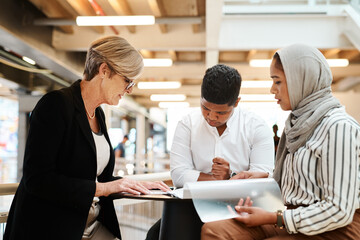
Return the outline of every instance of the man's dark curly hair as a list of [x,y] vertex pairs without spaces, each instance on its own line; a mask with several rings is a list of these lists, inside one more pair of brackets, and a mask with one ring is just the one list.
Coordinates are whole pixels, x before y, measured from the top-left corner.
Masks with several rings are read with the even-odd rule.
[[216,65],[207,69],[201,87],[201,97],[207,101],[216,104],[228,104],[228,106],[233,106],[236,102],[237,98],[238,100],[241,84],[241,77],[237,70],[231,67],[221,64]]

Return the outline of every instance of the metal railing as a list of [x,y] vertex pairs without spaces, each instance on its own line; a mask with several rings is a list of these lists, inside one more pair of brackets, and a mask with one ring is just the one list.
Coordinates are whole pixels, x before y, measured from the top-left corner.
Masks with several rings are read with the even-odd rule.
[[[0,196],[1,198],[6,198],[3,196],[14,195],[17,189],[19,184],[17,183],[10,183],[8,184],[0,184]],[[2,240],[5,229],[6,224],[8,216],[8,211],[4,211],[6,212],[0,212],[0,240]],[[4,199],[0,199],[2,200]]]

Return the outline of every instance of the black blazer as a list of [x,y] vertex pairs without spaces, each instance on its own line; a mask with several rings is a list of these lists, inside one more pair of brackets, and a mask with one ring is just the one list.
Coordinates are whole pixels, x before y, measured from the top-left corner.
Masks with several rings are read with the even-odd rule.
[[[70,87],[48,93],[39,100],[31,115],[30,122],[30,127],[25,150],[23,176],[11,206],[4,236],[4,240],[36,239],[57,240],[81,240],[92,201],[95,194],[96,186],[95,182],[97,169],[96,150],[90,126],[88,122],[83,101],[81,96],[80,79]],[[105,197],[100,197],[101,210],[98,219],[117,237],[121,239],[119,227],[112,199]],[[110,150],[110,160],[103,172],[98,178],[98,182],[105,182],[117,179],[112,176],[115,158],[106,128],[104,113],[100,107],[95,110],[102,130],[109,144]]]

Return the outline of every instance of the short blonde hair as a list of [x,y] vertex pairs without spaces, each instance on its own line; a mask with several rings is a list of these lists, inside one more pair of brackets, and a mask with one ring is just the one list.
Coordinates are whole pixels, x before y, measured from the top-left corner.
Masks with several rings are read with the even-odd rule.
[[116,36],[108,36],[95,40],[91,45],[87,53],[84,72],[84,79],[88,81],[92,79],[98,74],[100,65],[103,63],[107,64],[111,71],[111,75],[115,73],[123,76],[128,78],[132,80],[136,79],[141,73],[144,66],[142,57],[140,53],[123,38]]

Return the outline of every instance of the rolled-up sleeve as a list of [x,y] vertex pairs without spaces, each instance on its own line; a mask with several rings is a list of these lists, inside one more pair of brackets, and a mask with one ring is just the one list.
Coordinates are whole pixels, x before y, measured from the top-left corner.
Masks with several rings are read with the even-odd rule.
[[172,181],[176,187],[183,187],[185,182],[196,182],[201,172],[195,169],[192,157],[191,148],[190,146],[191,142],[191,132],[189,127],[185,124],[183,120],[178,122],[175,132],[173,142],[170,154],[170,165]]
[[274,166],[274,145],[272,133],[269,127],[268,127],[265,122],[257,124],[254,128],[253,138],[251,142],[250,165],[249,171],[269,172],[269,177],[272,177]]

